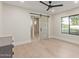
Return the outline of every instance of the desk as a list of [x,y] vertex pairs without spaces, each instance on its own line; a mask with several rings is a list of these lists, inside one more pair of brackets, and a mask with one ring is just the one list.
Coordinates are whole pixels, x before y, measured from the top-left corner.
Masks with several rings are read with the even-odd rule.
[[12,48],[14,47],[12,43],[13,43],[12,36],[4,35],[0,35],[0,58],[11,58],[14,53],[13,54]]

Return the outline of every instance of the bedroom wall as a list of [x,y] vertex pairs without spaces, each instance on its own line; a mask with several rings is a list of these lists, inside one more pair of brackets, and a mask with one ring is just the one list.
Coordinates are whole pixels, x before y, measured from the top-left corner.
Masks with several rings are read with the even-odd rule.
[[[53,15],[51,20],[50,21],[50,30],[51,34],[50,32],[51,37],[49,38],[56,38],[62,40],[63,40],[74,43],[79,44],[79,36],[75,35],[63,34],[61,32],[61,17],[66,16],[77,14],[79,14],[79,8],[74,8],[74,9],[62,12],[62,13],[57,14]],[[52,29],[53,29],[53,30],[52,31]]]
[[2,34],[2,25],[3,27],[2,22],[2,2],[0,2],[0,34]]
[[31,42],[31,32],[30,34],[31,30],[31,19],[30,15],[25,9],[18,7],[5,4],[3,4],[3,33],[7,33],[12,35],[14,40],[14,44],[17,45]]

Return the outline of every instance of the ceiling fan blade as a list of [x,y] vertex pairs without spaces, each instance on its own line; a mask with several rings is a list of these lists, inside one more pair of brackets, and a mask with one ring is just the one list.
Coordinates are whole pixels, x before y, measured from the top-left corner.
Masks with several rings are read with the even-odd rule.
[[50,7],[59,7],[64,5],[62,4],[58,4],[60,5],[54,5]]
[[39,2],[47,6],[50,6],[45,3],[41,1]]
[[49,7],[48,7],[47,11],[51,8]]

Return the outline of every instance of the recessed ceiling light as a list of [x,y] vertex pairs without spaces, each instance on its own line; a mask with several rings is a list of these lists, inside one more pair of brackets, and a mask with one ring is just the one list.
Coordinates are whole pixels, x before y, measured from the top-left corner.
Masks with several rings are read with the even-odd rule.
[[74,1],[75,4],[79,3],[77,2],[79,1]]
[[54,12],[56,10],[52,9],[51,11]]

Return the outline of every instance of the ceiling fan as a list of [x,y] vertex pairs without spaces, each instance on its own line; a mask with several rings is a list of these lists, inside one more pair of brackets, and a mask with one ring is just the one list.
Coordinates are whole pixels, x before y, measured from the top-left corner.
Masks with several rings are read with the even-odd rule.
[[45,3],[41,1],[39,2],[45,5],[49,7],[48,8],[47,11],[52,8],[54,7],[58,7],[63,6],[63,4],[53,5],[51,5],[52,1],[49,1],[49,4],[47,4]]

